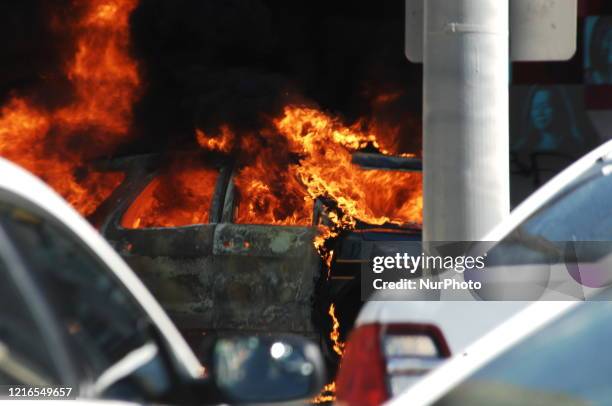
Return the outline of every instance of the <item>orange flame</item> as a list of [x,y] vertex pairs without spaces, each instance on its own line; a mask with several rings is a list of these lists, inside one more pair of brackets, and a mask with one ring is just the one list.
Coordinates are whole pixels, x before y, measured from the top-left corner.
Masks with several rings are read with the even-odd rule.
[[217,151],[227,153],[231,150],[234,136],[228,126],[224,125],[221,128],[221,133],[216,136],[209,136],[202,130],[196,128],[196,139],[199,145],[206,149],[213,151]]
[[238,223],[287,225],[312,225],[313,200],[307,197],[304,187],[296,175],[296,165],[290,165],[284,172],[270,164],[275,158],[264,151],[255,161],[255,163],[242,169],[234,179],[239,195],[239,200],[234,220]]
[[61,28],[73,32],[75,37],[75,55],[67,62],[66,75],[74,89],[74,100],[68,105],[53,109],[38,108],[26,98],[15,96],[0,111],[0,156],[9,159],[31,171],[43,179],[84,215],[91,214],[123,179],[123,174],[90,172],[84,163],[89,159],[107,154],[126,138],[130,124],[132,103],[136,100],[140,81],[136,63],[129,57],[129,15],[136,5],[138,0],[94,0],[90,1],[75,1],[75,5],[83,8],[83,14],[74,22],[60,24]]
[[197,166],[192,162],[182,163],[178,169],[174,168],[167,173],[163,173],[151,181],[135,201],[131,205],[122,218],[121,225],[126,228],[167,227],[207,223],[209,219],[209,212],[219,170]]
[[[333,348],[338,356],[342,357],[344,353],[345,343],[340,340],[340,334],[339,330],[340,324],[335,313],[335,304],[332,303],[329,308],[328,313],[332,320],[332,330],[330,333],[330,338],[334,344]],[[320,393],[313,399],[312,398],[311,403],[316,404],[327,402],[333,402],[336,398],[335,394],[336,390],[336,384],[334,380],[324,386]]]
[[[421,173],[378,170],[365,170],[352,163],[352,152],[370,146],[381,149],[376,136],[361,129],[361,122],[351,126],[344,125],[339,119],[312,108],[291,105],[285,107],[282,116],[272,120],[270,128],[262,130],[259,134],[243,134],[239,137],[231,129],[230,125],[222,125],[217,134],[208,134],[197,128],[195,132],[197,143],[205,150],[226,153],[233,151],[239,156],[239,168],[234,178],[238,198],[234,219],[238,223],[251,224],[300,225],[313,225],[313,210],[316,199],[323,198],[337,206],[325,213],[326,224],[319,224],[321,232],[314,243],[326,262],[330,263],[332,254],[324,253],[323,247],[326,240],[338,235],[341,230],[354,228],[358,220],[372,225],[421,223],[422,200],[421,193]],[[168,226],[179,225],[166,222]],[[165,223],[153,220],[158,224]]]
[[324,386],[319,395],[310,401],[313,404],[318,404],[326,402],[332,402],[336,399],[335,395],[336,387],[335,381],[332,381]]
[[[273,121],[275,131],[287,144],[287,150],[281,152],[264,147],[254,152],[255,160],[240,171],[236,179],[236,185],[242,198],[237,211],[236,221],[242,223],[289,224],[312,224],[312,209],[314,200],[323,197],[334,200],[343,215],[330,216],[330,220],[343,228],[353,228],[357,219],[367,223],[379,225],[387,223],[401,224],[421,221],[422,202],[421,193],[421,174],[417,173],[376,170],[364,170],[352,164],[352,152],[370,145],[378,147],[377,136],[360,131],[357,127],[345,127],[340,121],[315,109],[295,106],[287,106],[282,117]],[[281,168],[275,166],[274,162],[283,154],[288,155],[293,154],[299,157],[296,163],[291,163]]]
[[330,117],[317,110],[297,107],[287,107],[284,116],[275,122],[279,131],[291,141],[293,150],[303,156],[296,171],[311,198],[323,196],[333,199],[341,210],[349,216],[351,223],[355,218],[370,224],[420,222],[422,206],[420,173],[363,170],[351,163],[352,157],[351,152],[372,142],[377,147],[376,136],[372,134],[366,134],[342,125],[338,120]]
[[[273,120],[274,134],[281,137],[286,150],[281,153],[276,149],[265,145],[253,149],[254,161],[241,170],[235,180],[240,196],[235,222],[250,223],[306,225],[313,224],[313,203],[318,197],[332,201],[337,207],[324,213],[327,224],[319,224],[319,234],[315,237],[314,245],[329,270],[333,254],[325,245],[328,240],[337,237],[341,231],[355,228],[358,220],[371,225],[422,223],[422,173],[378,170],[365,170],[352,163],[352,152],[370,145],[378,146],[376,135],[361,132],[358,125],[350,127],[344,125],[337,119],[315,109],[296,106],[287,106],[282,117]],[[284,165],[279,156],[294,155],[298,157],[297,162]],[[250,147],[258,143],[247,138]],[[268,133],[268,139],[274,136]]]
[[336,316],[335,311],[335,304],[332,303],[328,311],[328,315],[331,317],[333,325],[330,334],[330,338],[333,343],[333,348],[336,353],[340,356],[344,354],[345,343],[340,340],[340,331],[339,333],[340,324]]

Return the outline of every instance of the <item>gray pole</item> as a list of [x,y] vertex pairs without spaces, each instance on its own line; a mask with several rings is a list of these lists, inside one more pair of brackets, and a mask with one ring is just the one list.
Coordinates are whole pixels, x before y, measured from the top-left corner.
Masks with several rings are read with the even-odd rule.
[[508,0],[424,0],[424,51],[423,107],[424,131],[423,140],[424,202],[423,241],[465,241],[478,240],[509,213],[509,159],[508,78],[509,56],[508,29],[509,23]]

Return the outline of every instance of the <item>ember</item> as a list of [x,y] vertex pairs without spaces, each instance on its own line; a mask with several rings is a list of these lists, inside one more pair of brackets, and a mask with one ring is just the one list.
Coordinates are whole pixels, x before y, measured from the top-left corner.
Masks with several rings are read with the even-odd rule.
[[220,135],[213,136],[209,136],[203,131],[199,129],[196,129],[196,138],[198,143],[202,148],[207,149],[213,151],[225,152],[226,153],[230,151],[234,137],[230,130],[227,126],[222,126],[221,129]]

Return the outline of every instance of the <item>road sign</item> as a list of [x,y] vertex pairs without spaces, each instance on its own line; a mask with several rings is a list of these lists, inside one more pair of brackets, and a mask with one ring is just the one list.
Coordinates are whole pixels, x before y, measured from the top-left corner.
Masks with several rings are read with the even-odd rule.
[[[510,36],[510,60],[515,61],[550,61],[570,59],[576,51],[577,13],[577,0],[510,0],[509,20]],[[423,62],[423,54],[424,2],[429,0],[405,0],[406,7],[405,12],[405,53],[410,62]],[[462,25],[461,21],[449,21],[448,26],[452,28],[453,24]]]

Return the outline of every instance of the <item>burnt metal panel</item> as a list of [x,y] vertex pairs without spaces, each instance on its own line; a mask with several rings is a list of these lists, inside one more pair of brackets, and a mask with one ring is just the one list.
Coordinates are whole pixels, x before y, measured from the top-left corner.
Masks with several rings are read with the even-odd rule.
[[160,228],[130,229],[116,228],[105,236],[111,240],[115,248],[121,255],[126,256],[140,255],[158,257],[170,257],[185,258],[207,256],[212,255],[214,225],[207,224],[203,225],[186,226],[173,228]]
[[285,258],[303,258],[314,252],[313,239],[316,234],[316,229],[311,227],[302,227],[259,225],[237,224],[224,223],[217,225],[214,236],[213,251],[215,255],[230,255],[253,256]]
[[121,227],[121,217],[155,175],[157,171],[136,158],[118,164],[117,168],[126,172],[126,179],[113,195],[103,219],[101,231],[142,280],[180,328],[230,332],[290,332],[313,336],[315,332],[312,322],[312,302],[315,280],[321,273],[321,261],[312,244],[316,229],[312,227],[296,227],[232,224],[235,192],[231,177],[232,171],[229,164],[221,167],[210,211],[211,223],[169,228],[128,229]]
[[[115,195],[114,212],[107,219],[102,231],[147,286],[180,328],[222,332],[290,332],[313,336],[317,333],[313,325],[315,285],[322,273],[322,262],[313,245],[317,227],[232,224],[237,193],[232,180],[234,174],[229,163],[221,167],[210,209],[211,223],[169,228],[124,229],[120,225],[123,214],[156,174],[145,165],[134,165],[132,160],[125,182]],[[420,160],[358,153],[353,156],[354,163],[370,168],[397,170],[420,170]],[[346,235],[335,259],[336,263],[359,260],[363,255],[361,244],[367,236],[356,230]],[[312,224],[326,224],[327,213],[332,202],[316,199]],[[370,229],[370,225],[358,224],[358,228]]]
[[352,163],[368,169],[377,169],[397,171],[422,171],[422,160],[417,158],[412,158],[397,156],[392,156],[373,153],[356,152],[352,154]]
[[302,256],[261,256],[254,249],[249,256],[242,253],[228,253],[190,258],[134,255],[126,256],[126,260],[142,279],[169,314],[181,328],[195,328],[207,330],[292,332],[303,334],[314,334],[312,323],[312,298],[315,279],[320,272],[320,260],[311,246],[302,246]]

